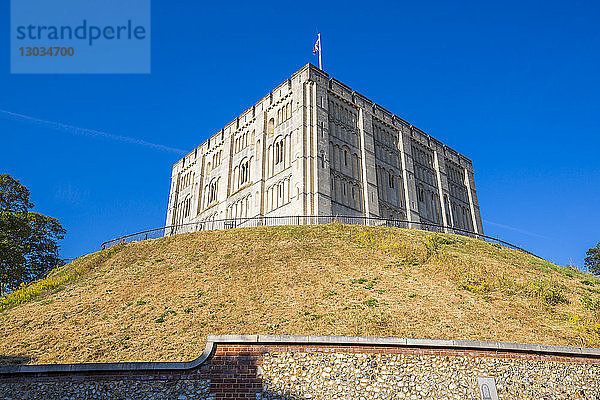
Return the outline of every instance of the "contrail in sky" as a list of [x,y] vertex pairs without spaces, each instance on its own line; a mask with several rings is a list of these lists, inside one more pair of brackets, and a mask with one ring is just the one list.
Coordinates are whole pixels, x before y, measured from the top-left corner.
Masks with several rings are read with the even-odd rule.
[[149,142],[143,140],[125,136],[111,134],[106,132],[90,129],[82,128],[53,121],[45,120],[1,109],[0,112],[15,119],[25,121],[52,128],[52,129],[66,131],[74,134],[95,137],[100,137],[116,141],[139,145],[159,150],[171,152],[179,154],[186,154],[184,150],[179,149]]
[[541,238],[550,240],[552,238],[535,233],[524,230],[511,226],[497,223],[490,221],[484,220],[485,223],[491,225],[510,230],[521,233],[527,235]]

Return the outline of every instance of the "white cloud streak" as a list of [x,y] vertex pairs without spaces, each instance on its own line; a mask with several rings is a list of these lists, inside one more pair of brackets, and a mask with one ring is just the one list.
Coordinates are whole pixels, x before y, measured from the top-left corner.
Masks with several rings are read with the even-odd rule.
[[126,136],[116,135],[102,131],[78,127],[53,121],[45,120],[5,110],[0,109],[0,113],[4,114],[15,120],[19,120],[51,128],[55,130],[65,131],[77,135],[92,137],[98,137],[115,141],[138,145],[158,150],[176,153],[181,155],[187,153],[183,150],[159,144],[157,144]]
[[535,233],[524,230],[519,228],[490,221],[487,220],[483,220],[484,223],[494,226],[513,231],[518,232],[525,235],[551,240],[549,237]]

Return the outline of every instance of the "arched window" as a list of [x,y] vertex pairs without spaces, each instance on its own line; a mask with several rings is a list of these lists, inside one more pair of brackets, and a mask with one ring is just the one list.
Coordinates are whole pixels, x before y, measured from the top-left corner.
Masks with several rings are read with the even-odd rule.
[[332,142],[329,142],[329,158],[330,168],[334,169],[333,168],[335,165],[335,158],[334,147]]
[[423,202],[424,200],[424,189],[422,185],[418,185],[417,192],[417,198],[419,202]]
[[354,177],[359,178],[360,176],[360,166],[359,159],[356,153],[353,153],[352,157],[353,163],[353,167]]
[[246,182],[250,181],[251,173],[251,159],[249,159],[246,164]]
[[248,182],[249,182],[250,174],[250,160],[246,160],[241,163],[239,169],[239,175],[238,179],[239,183],[239,186],[241,186]]
[[274,164],[276,165],[284,161],[284,151],[285,153],[284,139],[280,139],[275,143],[274,148]]
[[267,128],[267,133],[272,135],[273,133],[274,135],[274,129],[275,123],[274,118],[272,118],[268,121]]
[[291,178],[288,178],[286,188],[286,201],[289,202],[290,202],[290,200],[291,194],[290,196],[291,188]]
[[208,195],[207,204],[210,204],[217,200],[218,180],[213,180],[209,185],[208,191]]

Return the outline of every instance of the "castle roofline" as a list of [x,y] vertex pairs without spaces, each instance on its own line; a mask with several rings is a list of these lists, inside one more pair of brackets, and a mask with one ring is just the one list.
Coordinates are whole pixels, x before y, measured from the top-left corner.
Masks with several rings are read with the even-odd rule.
[[328,74],[311,63],[307,63],[298,70],[292,74],[290,78],[292,79],[297,75],[303,72],[308,69],[317,73],[328,79],[329,79],[329,74]]
[[290,85],[292,80],[298,75],[308,70],[322,77],[328,81],[328,89],[332,90],[332,85],[336,85],[349,93],[351,97],[351,102],[355,103],[358,101],[370,105],[373,111],[376,110],[387,116],[391,123],[398,122],[406,125],[415,130],[432,141],[441,144],[441,147],[450,151],[450,153],[455,153],[460,158],[471,164],[473,163],[469,158],[451,148],[397,115],[358,92],[342,82],[332,77],[327,73],[311,63],[307,63],[296,71],[287,79],[282,82],[238,116],[227,124],[224,128],[212,135],[193,150],[173,164],[173,166],[177,165],[184,159],[192,155],[196,149],[200,150],[203,146],[210,145],[211,140],[215,140],[215,136],[222,134],[224,130],[234,124],[239,127],[239,118],[250,110],[254,111],[254,107],[268,99],[272,102],[273,95],[278,89],[287,84]]

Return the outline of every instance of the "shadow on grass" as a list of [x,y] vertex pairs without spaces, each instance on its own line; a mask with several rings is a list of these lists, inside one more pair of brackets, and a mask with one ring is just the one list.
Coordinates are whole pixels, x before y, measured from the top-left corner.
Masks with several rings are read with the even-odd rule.
[[32,361],[32,357],[24,355],[1,355],[0,353],[0,366],[15,365],[19,365],[26,364]]

